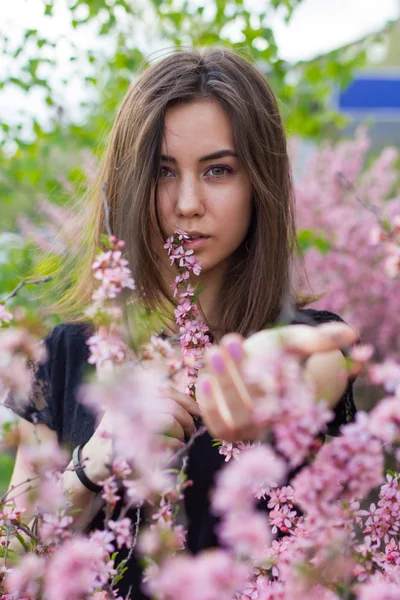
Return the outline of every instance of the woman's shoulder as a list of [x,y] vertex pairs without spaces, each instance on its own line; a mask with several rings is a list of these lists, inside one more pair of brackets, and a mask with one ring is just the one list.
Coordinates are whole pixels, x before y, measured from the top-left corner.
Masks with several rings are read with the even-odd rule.
[[86,323],[60,323],[53,328],[41,341],[45,349],[45,358],[37,363],[33,362],[29,363],[31,375],[31,388],[27,398],[17,398],[10,394],[6,397],[4,405],[20,416],[33,423],[42,423],[59,433],[62,420],[62,413],[66,400],[70,401],[71,392],[78,384],[87,363],[89,352],[86,342],[92,331],[91,326]]
[[80,322],[63,322],[57,325],[45,336],[44,341],[47,346],[67,348],[65,347],[73,346],[77,348],[85,346],[87,340],[93,332],[93,328],[90,323],[78,321]]

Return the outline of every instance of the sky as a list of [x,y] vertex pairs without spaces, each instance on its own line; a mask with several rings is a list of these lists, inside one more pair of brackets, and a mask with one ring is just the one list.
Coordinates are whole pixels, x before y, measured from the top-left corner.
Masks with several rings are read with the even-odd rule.
[[[282,58],[291,62],[310,58],[355,40],[371,32],[378,31],[389,19],[400,18],[400,0],[303,0],[287,26],[281,16],[276,15],[272,23]],[[42,15],[43,0],[0,0],[0,30],[6,31],[11,41],[18,41],[25,28],[36,28],[46,36],[63,34],[68,37],[72,37],[79,47],[84,48],[92,47],[105,42],[90,35],[90,32],[72,31],[65,16],[67,0],[63,0],[55,5],[63,6],[51,21]],[[38,90],[32,93],[28,101],[25,94],[15,89],[9,89],[0,93],[0,120],[21,120],[20,111],[36,115],[40,121],[45,109],[43,93]],[[83,82],[72,78],[69,90],[75,92],[70,95],[69,108],[71,115],[79,109],[79,102],[85,92]],[[59,66],[57,70],[60,77],[69,77],[69,64],[67,58],[69,51],[66,45],[60,40],[56,50]],[[0,61],[0,77],[2,69],[11,68]],[[259,6],[262,0],[248,0]]]

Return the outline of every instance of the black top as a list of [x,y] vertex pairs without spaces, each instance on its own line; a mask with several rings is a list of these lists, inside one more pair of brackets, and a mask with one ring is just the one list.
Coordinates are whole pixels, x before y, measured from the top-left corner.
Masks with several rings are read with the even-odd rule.
[[[4,403],[24,418],[34,423],[43,423],[56,432],[60,443],[72,449],[77,445],[86,443],[95,431],[95,418],[89,409],[76,401],[76,391],[88,366],[87,361],[89,354],[86,339],[91,333],[91,329],[82,324],[60,324],[53,329],[45,339],[48,355],[48,359],[46,363],[35,368],[33,388],[29,400],[25,406],[16,405],[10,397]],[[187,548],[195,553],[218,544],[214,531],[216,520],[210,513],[209,494],[216,473],[224,463],[224,458],[213,445],[210,436],[207,432],[196,440],[190,450],[187,476],[194,484],[185,490],[185,498],[184,502],[188,526]],[[337,436],[340,425],[353,420],[356,411],[353,399],[352,381],[349,381],[346,391],[336,406],[334,419],[328,427],[328,434]],[[134,556],[123,579],[119,584],[120,594],[124,598],[132,585],[132,598],[139,600],[146,598],[139,590],[140,577],[138,565]],[[332,321],[343,321],[340,317],[327,311],[318,311],[311,308],[300,311],[311,325],[315,325]],[[90,529],[103,528],[103,514],[99,513],[91,524]],[[135,513],[129,515],[135,521]],[[121,550],[121,559],[125,555]]]

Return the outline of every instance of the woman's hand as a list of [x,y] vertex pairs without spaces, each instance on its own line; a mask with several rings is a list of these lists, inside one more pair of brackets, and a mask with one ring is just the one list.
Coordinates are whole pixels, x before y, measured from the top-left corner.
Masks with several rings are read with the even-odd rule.
[[344,358],[339,349],[349,346],[359,338],[357,332],[346,324],[334,322],[314,327],[306,325],[295,325],[274,329],[261,331],[245,340],[237,334],[228,334],[222,339],[221,343],[208,349],[205,355],[205,370],[199,377],[196,394],[202,413],[203,419],[213,437],[229,441],[261,439],[262,430],[253,417],[252,390],[245,384],[241,375],[241,366],[246,356],[259,356],[261,352],[267,354],[274,348],[286,349],[298,354],[305,362],[305,376],[314,386],[317,397],[324,397],[333,407],[345,390],[348,377]]
[[[195,426],[193,418],[201,416],[200,406],[186,394],[180,392],[171,386],[166,391],[166,397],[163,403],[162,412],[155,412],[152,416],[155,431],[158,431],[165,446],[174,450],[180,449],[184,440],[190,437],[195,432]],[[90,480],[96,483],[105,479],[110,473],[109,466],[111,462],[112,450],[112,442],[109,436],[105,436],[102,432],[112,432],[110,413],[105,413],[98,427],[93,435],[83,448],[81,457],[86,473]]]

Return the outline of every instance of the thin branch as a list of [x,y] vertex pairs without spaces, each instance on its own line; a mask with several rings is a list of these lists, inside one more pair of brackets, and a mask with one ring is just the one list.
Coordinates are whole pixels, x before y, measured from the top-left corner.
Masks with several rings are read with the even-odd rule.
[[18,525],[16,525],[16,529],[19,529],[25,533],[29,537],[34,541],[37,543],[39,543],[39,538],[34,534],[32,532],[27,526],[21,523],[18,523]]
[[[8,493],[9,494],[19,487],[21,487],[27,484],[29,484],[36,480],[40,479],[40,476],[36,476],[34,477],[28,478],[22,482],[19,483],[10,487],[0,498],[0,504],[4,504],[8,502],[13,501],[15,497],[11,498],[8,497]],[[28,489],[20,493],[23,493],[33,488],[29,487]]]
[[201,426],[197,431],[197,432],[193,434],[185,446],[178,451],[169,459],[168,464],[172,463],[178,459],[185,456],[189,451],[196,439],[205,433],[207,429],[205,426]]
[[8,552],[10,540],[10,529],[7,525],[6,530],[6,543],[4,557],[4,571],[6,571],[7,564]]
[[107,191],[107,182],[104,182],[102,186],[102,196],[103,204],[105,215],[105,224],[106,230],[108,234],[111,238],[112,232],[110,222],[110,212],[109,205],[108,203],[106,189]]
[[34,281],[28,281],[28,282],[24,280],[20,282],[12,292],[7,296],[6,297],[4,301],[1,302],[6,303],[11,299],[16,296],[22,287],[30,285],[37,285],[51,281],[53,279],[50,275],[45,277]]
[[[135,532],[131,547],[127,556],[123,561],[124,566],[128,563],[133,554],[135,546],[136,546],[138,538],[139,530],[141,519],[141,504],[136,510]],[[118,575],[118,572],[114,577],[110,586],[112,589],[115,584],[115,580]]]
[[356,200],[365,208],[374,214],[380,223],[382,222],[381,215],[379,209],[373,205],[364,200],[360,195],[355,185],[347,179],[345,175],[341,172],[337,172],[337,176],[340,180],[343,186],[348,190],[353,192]]

